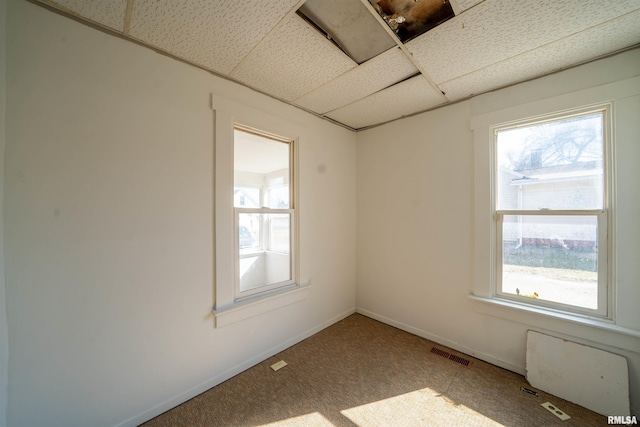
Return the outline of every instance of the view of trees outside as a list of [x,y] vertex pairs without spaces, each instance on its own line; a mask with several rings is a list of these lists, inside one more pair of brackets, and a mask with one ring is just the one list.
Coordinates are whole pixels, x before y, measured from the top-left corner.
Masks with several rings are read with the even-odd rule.
[[507,214],[503,216],[503,255],[502,292],[593,309],[597,309],[597,265],[598,251],[596,215],[553,215],[553,210],[598,210],[604,207],[603,164],[603,114],[597,113],[498,131],[497,137],[497,156],[498,168],[497,210],[502,211],[537,211],[532,215]]
[[535,169],[545,167],[583,163],[594,161],[599,162],[602,169],[603,133],[603,118],[601,113],[562,120],[506,130],[500,132],[500,143],[504,144],[504,148],[500,152],[500,166],[516,171]]

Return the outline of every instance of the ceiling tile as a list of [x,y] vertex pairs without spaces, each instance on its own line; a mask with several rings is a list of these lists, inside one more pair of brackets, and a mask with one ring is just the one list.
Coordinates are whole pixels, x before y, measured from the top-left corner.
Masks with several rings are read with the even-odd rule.
[[286,100],[293,100],[351,69],[357,67],[356,63],[301,18],[294,14],[257,47],[231,74],[233,78],[267,93]]
[[462,12],[482,2],[484,0],[456,0],[459,8]]
[[236,0],[135,0],[130,27],[130,36],[168,52],[176,56],[223,74],[228,74],[286,15],[297,4],[299,0],[244,0],[240,3]]
[[127,0],[94,0],[90,1],[82,0],[53,0],[51,3],[75,14],[87,19],[118,31],[122,32],[124,28]]
[[525,53],[444,83],[439,86],[451,101],[462,99],[474,94],[482,93],[555,71],[637,44],[640,39],[640,10],[555,42]]
[[322,114],[348,104],[392,85],[417,73],[417,69],[400,48],[396,47],[387,51],[349,71],[317,89],[297,99],[294,103],[317,113]]
[[640,2],[636,0],[624,0],[609,2],[603,2],[599,0],[518,0],[487,0],[408,43],[407,47],[417,61],[431,78],[438,84],[477,70],[571,35],[608,20],[613,19],[640,8]]
[[299,12],[312,22],[328,36],[355,61],[360,64],[384,52],[396,45],[395,39],[390,36],[382,25],[377,21],[375,17],[360,0],[306,0]]
[[423,76],[417,76],[378,92],[344,107],[337,109],[325,115],[328,117],[356,129],[385,122],[428,109],[444,103],[446,100],[443,95],[431,86]]

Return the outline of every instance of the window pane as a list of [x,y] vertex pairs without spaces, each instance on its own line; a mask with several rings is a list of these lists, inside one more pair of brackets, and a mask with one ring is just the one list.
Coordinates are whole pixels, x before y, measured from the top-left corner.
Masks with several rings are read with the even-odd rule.
[[597,251],[597,216],[593,215],[576,216],[572,215],[553,216],[549,215],[505,215],[503,223],[503,243],[502,293],[517,295],[597,310]]
[[497,210],[537,210],[542,208],[561,210],[603,209],[603,113],[597,113],[511,129],[497,131],[498,191]]
[[261,200],[260,199],[260,188],[255,188],[235,186],[234,191],[234,207],[255,208],[259,208]]
[[266,207],[274,209],[289,209],[290,205],[289,195],[290,191],[290,144],[264,136],[258,135],[235,128],[234,133],[234,207]]
[[290,219],[289,215],[280,214],[282,215],[271,215],[269,221],[269,250],[279,252],[286,253],[290,253]]
[[291,214],[287,213],[270,214],[264,213],[238,213],[239,264],[240,292],[243,292],[292,280],[290,244],[290,234]]

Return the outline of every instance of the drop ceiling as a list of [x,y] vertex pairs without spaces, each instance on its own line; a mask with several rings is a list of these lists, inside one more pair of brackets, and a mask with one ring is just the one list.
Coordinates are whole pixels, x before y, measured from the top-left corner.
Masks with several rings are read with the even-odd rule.
[[[298,0],[32,0],[54,9],[163,52],[352,129],[360,130],[574,66],[640,44],[640,0],[446,0],[442,2],[452,16],[429,25],[427,32],[404,39],[402,32],[388,24],[392,20],[404,21],[412,7],[423,8],[435,0],[309,0],[308,4]],[[340,45],[341,39],[353,41],[366,51],[375,32],[380,53],[359,55]],[[379,28],[372,30],[356,30],[363,20]],[[315,15],[324,15],[325,23],[317,24]],[[347,10],[354,10],[355,16],[347,16]],[[398,13],[388,15],[389,7]],[[352,32],[336,34],[346,28]]]

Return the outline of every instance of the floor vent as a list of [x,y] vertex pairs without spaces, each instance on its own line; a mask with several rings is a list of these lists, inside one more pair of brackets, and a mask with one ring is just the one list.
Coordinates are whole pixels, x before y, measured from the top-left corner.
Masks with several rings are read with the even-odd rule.
[[443,350],[436,347],[431,347],[433,348],[429,351],[434,354],[452,361],[466,367],[471,367],[471,360],[455,355]]

